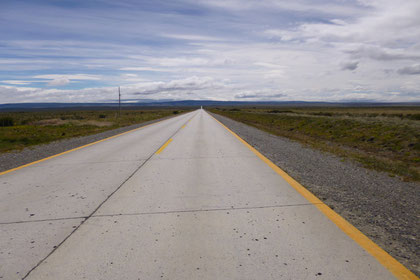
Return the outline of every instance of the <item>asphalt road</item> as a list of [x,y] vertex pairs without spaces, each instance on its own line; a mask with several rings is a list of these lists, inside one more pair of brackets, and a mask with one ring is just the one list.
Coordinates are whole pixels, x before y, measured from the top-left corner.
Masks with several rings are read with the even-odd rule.
[[274,279],[395,279],[393,275],[371,255],[338,227],[312,203],[303,197],[281,176],[205,111],[199,110],[163,121],[5,174],[0,175],[0,278],[5,279]]

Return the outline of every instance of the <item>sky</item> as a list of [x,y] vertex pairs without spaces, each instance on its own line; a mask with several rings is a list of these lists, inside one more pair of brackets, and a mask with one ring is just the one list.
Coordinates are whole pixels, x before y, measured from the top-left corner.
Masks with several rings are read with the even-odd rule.
[[357,1],[337,0],[149,0],[0,0],[0,103],[43,102],[116,102],[120,85],[124,103],[139,100],[225,100],[248,101],[266,100],[279,101],[321,101],[338,102],[357,101],[402,102],[420,101],[420,0],[361,0]]

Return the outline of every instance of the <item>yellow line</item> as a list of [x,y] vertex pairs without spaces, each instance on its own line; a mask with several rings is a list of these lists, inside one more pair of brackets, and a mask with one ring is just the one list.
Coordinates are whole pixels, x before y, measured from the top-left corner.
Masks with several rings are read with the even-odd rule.
[[74,151],[105,141],[114,138],[121,136],[128,133],[133,132],[137,130],[142,129],[151,125],[159,123],[165,120],[161,120],[161,121],[156,122],[137,128],[118,134],[101,140],[84,145],[70,150],[44,158],[18,167],[1,172],[0,171],[0,176],[11,172],[17,170],[42,162],[46,160],[54,158]]
[[281,176],[300,194],[316,207],[345,233],[380,262],[385,267],[398,279],[419,279],[418,277],[386,252],[361,232],[342,217],[330,208],[319,199],[290,176],[240,137],[212,116],[214,119],[232,134],[277,173]]
[[187,126],[185,125],[184,125],[180,128],[185,128]]
[[168,146],[171,141],[172,143],[172,138],[170,139],[160,148],[159,149],[155,154],[159,154]]

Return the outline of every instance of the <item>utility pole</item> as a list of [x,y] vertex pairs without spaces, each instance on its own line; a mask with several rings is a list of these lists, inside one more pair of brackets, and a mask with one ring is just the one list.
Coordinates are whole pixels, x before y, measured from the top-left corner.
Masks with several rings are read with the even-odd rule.
[[119,100],[119,104],[118,117],[120,117],[121,111],[121,100],[120,85],[118,88]]

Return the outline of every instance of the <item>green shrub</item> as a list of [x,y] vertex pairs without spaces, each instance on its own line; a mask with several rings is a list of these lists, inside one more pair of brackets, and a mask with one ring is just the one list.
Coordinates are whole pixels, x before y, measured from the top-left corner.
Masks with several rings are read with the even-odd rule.
[[4,117],[0,118],[0,127],[6,127],[13,126],[14,124],[14,119],[10,117]]
[[311,115],[324,116],[333,116],[333,114],[329,112],[316,112]]
[[407,115],[407,118],[413,120],[420,120],[420,114],[411,114]]
[[277,110],[270,110],[266,112],[268,113],[293,113],[293,111],[287,110],[279,110],[275,109]]

